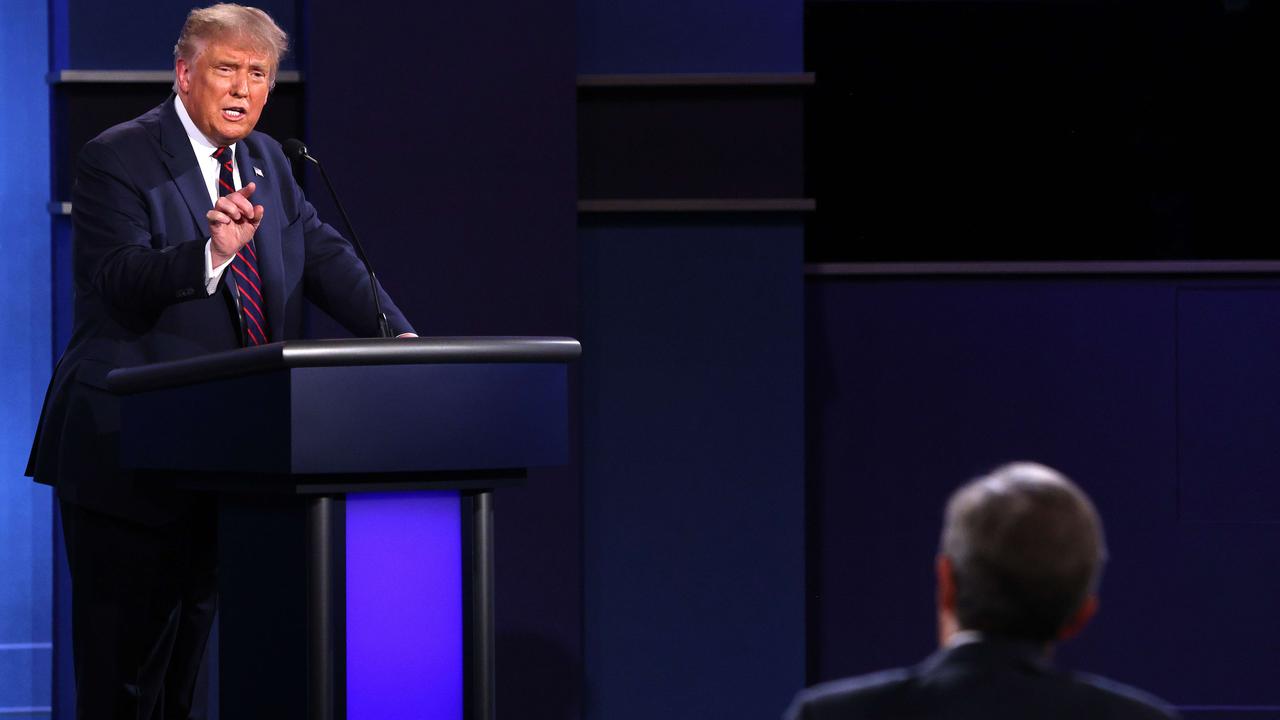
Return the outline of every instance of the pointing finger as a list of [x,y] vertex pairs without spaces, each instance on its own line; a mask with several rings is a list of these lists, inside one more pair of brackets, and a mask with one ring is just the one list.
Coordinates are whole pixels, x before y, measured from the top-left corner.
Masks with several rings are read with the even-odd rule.
[[247,199],[252,196],[256,189],[256,183],[250,182],[235,193]]
[[253,205],[242,195],[236,193],[224,197],[234,205],[246,219],[251,218],[254,213]]

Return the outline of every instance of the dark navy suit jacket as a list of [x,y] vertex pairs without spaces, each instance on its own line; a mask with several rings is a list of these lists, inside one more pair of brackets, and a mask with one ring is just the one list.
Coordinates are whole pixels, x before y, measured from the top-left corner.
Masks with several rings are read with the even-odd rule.
[[1037,647],[1020,643],[984,640],[940,651],[918,666],[823,684],[802,691],[788,711],[786,720],[1169,720],[1177,715],[1159,700],[1140,691],[1098,677],[1056,671],[1050,667]]
[[[62,500],[153,525],[172,520],[192,499],[144,484],[118,467],[118,402],[104,387],[110,369],[189,357],[242,346],[233,273],[224,273],[218,289],[211,297],[204,288],[204,248],[210,233],[205,215],[213,204],[172,97],[146,114],[105,131],[81,150],[73,193],[75,317],[72,339],[52,377],[27,470],[37,481],[56,486]],[[236,159],[242,183],[257,183],[251,201],[266,208],[254,238],[271,341],[301,337],[303,298],[309,299],[358,336],[378,335],[367,273],[345,238],[319,219],[293,178],[289,162],[274,139],[255,131],[236,145]],[[379,290],[393,333],[412,332],[412,327],[384,291]]]

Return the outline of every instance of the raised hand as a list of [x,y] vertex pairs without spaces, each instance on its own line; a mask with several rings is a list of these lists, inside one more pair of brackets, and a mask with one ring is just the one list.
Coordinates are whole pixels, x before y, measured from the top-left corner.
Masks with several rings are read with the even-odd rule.
[[209,223],[211,241],[210,252],[212,265],[216,267],[229,260],[252,239],[263,217],[265,209],[262,205],[253,205],[249,199],[256,189],[256,184],[251,182],[235,192],[220,197],[206,216]]

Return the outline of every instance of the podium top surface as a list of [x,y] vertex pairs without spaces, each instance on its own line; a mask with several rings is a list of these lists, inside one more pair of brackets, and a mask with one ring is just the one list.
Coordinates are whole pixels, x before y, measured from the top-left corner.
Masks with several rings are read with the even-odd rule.
[[128,394],[222,378],[293,368],[368,365],[501,363],[566,363],[579,357],[582,348],[576,339],[560,337],[421,337],[401,338],[292,340],[210,354],[181,360],[115,369],[108,374],[108,387],[118,394]]

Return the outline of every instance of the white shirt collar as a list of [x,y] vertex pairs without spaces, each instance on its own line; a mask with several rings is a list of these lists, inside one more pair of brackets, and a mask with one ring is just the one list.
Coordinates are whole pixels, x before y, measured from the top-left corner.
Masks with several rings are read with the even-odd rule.
[[[219,195],[218,188],[219,168],[221,161],[212,157],[218,147],[206,138],[194,124],[180,97],[174,96],[176,111],[185,130],[192,148],[206,188],[209,193],[211,205],[216,203]],[[231,153],[233,186],[238,189],[242,186],[240,170],[235,160],[235,143],[228,147]]]
[[[196,126],[190,116],[180,96],[174,95],[175,108],[197,158],[206,158],[211,156],[219,146],[211,142]],[[234,160],[235,143],[228,146]]]
[[962,630],[953,634],[945,646],[949,649],[964,645],[982,641],[984,639],[981,632],[970,630]]

